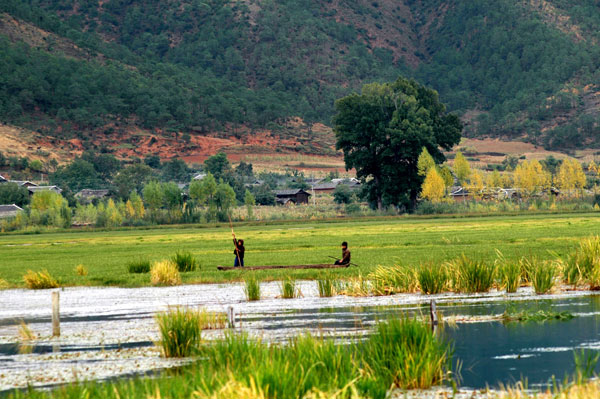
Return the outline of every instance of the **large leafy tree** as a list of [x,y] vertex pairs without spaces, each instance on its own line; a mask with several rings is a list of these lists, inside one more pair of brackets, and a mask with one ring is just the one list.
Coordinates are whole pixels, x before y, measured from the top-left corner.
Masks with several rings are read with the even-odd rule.
[[462,124],[456,115],[446,113],[446,108],[439,100],[436,92],[410,80],[400,78],[392,83],[380,84],[376,83],[365,85],[360,95],[355,93],[335,101],[336,113],[333,120],[337,142],[336,148],[343,151],[346,169],[356,169],[357,175],[362,181],[365,192],[371,204],[380,209],[391,204],[413,210],[424,178],[418,172],[418,159],[424,147],[438,164],[446,160],[441,150],[449,150],[460,141]]

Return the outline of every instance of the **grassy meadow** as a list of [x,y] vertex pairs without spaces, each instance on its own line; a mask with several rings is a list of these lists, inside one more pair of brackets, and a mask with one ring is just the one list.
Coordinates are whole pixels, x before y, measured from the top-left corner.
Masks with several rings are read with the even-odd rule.
[[[397,264],[416,265],[426,262],[438,263],[452,259],[464,253],[473,258],[491,261],[496,258],[496,248],[508,259],[516,259],[524,255],[531,255],[546,259],[554,258],[552,254],[565,255],[573,249],[581,238],[600,233],[600,219],[598,214],[535,215],[446,218],[416,218],[412,217],[323,221],[283,222],[279,224],[240,224],[235,226],[236,235],[245,240],[246,251],[245,266],[309,264],[333,262],[328,256],[340,256],[340,243],[345,240],[349,242],[353,262],[360,266],[328,271],[319,270],[216,271],[216,265],[233,265],[234,257],[230,230],[228,226],[189,226],[149,229],[138,229],[107,231],[75,231],[34,234],[14,234],[0,235],[0,279],[6,280],[10,286],[24,287],[23,276],[28,270],[41,271],[45,269],[63,286],[84,285],[115,285],[129,287],[150,285],[150,274],[128,274],[127,263],[142,259],[155,261],[171,258],[179,250],[189,251],[198,259],[199,267],[196,271],[182,273],[183,283],[200,283],[234,281],[242,281],[250,275],[262,280],[282,280],[287,277],[315,279],[329,274],[339,278],[368,274],[378,266],[389,266]],[[88,275],[83,275],[75,270],[79,265],[83,265]]]

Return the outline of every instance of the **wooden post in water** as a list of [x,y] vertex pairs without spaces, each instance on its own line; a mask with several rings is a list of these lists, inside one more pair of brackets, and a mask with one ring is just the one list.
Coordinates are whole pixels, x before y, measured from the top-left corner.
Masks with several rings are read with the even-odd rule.
[[232,306],[229,306],[227,310],[227,314],[228,324],[229,328],[235,328],[235,317],[234,310]]
[[60,296],[59,291],[53,291],[52,294],[52,333],[53,337],[60,337]]
[[437,314],[436,304],[435,300],[431,300],[430,305],[430,313],[432,332],[435,334],[437,330],[438,323]]

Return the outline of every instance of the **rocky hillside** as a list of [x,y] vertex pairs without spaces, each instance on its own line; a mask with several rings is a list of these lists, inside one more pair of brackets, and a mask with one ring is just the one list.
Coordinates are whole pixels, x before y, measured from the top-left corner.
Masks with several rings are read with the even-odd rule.
[[[23,127],[47,141],[79,148],[130,149],[166,138],[176,143],[173,148],[178,154],[193,151],[205,137],[234,137],[242,142],[258,132],[272,136],[266,142],[291,141],[296,152],[330,153],[331,136],[310,137],[313,123],[329,124],[335,99],[361,87],[364,82],[394,80],[398,75],[410,76],[438,90],[448,108],[461,114],[466,123],[466,134],[472,137],[499,137],[523,140],[557,150],[600,145],[599,122],[600,11],[594,0],[480,0],[476,2],[429,0],[5,0],[0,3],[0,121],[6,125]],[[299,117],[303,128],[298,132],[288,126]],[[135,155],[135,151],[121,151],[121,156]]]

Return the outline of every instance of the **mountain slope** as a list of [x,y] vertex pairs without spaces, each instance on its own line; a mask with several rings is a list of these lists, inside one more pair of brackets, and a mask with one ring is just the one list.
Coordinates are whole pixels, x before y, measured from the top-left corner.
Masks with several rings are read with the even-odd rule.
[[78,138],[89,148],[130,140],[130,131],[141,129],[161,135],[251,134],[256,129],[265,127],[275,132],[290,118],[300,116],[307,124],[331,121],[334,100],[370,81],[394,80],[398,75],[411,76],[437,90],[449,109],[460,113],[467,124],[466,134],[473,137],[487,136],[520,139],[556,149],[600,145],[598,88],[600,56],[597,28],[600,12],[594,0],[482,0],[475,2],[428,0],[229,0],[7,0],[0,5],[0,99],[0,119],[67,140]]

